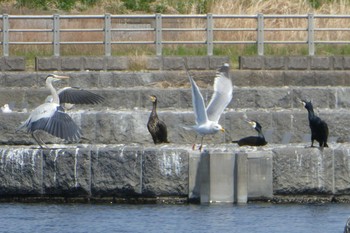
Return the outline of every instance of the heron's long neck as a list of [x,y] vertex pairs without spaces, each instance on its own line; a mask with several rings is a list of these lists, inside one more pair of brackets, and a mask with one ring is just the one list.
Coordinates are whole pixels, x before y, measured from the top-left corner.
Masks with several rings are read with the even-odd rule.
[[59,97],[55,89],[52,84],[52,82],[48,81],[46,81],[46,85],[49,89],[51,93],[52,97],[52,103],[58,104],[58,105],[60,104]]

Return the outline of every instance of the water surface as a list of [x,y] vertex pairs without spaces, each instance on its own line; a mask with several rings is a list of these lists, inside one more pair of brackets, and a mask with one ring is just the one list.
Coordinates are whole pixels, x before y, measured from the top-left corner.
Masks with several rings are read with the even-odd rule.
[[286,205],[278,204],[255,204],[239,205],[223,204],[201,205],[145,205],[111,204],[96,205],[92,204],[24,204],[20,203],[10,204],[0,204],[1,232],[73,232],[77,233],[88,232],[157,232],[237,232],[241,233],[248,232],[270,233],[279,232],[308,233],[312,232],[323,233],[343,232],[346,221],[350,214],[350,204],[297,205],[293,204]]

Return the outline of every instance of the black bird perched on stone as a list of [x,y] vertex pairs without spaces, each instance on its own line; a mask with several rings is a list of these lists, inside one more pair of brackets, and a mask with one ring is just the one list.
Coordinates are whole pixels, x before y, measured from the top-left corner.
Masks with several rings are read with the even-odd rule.
[[243,138],[237,141],[233,141],[231,142],[236,143],[240,146],[263,146],[267,144],[267,140],[266,142],[263,132],[262,134],[262,126],[256,121],[250,120],[246,121],[258,132],[258,136],[251,136]]
[[307,101],[301,100],[301,101],[308,112],[308,116],[309,124],[311,131],[311,147],[313,147],[313,144],[314,140],[318,141],[320,147],[328,147],[327,141],[329,133],[329,131],[327,123],[319,118],[319,117],[315,115],[311,101]]
[[167,127],[165,123],[158,118],[157,112],[156,107],[157,109],[157,98],[155,95],[151,95],[150,98],[151,102],[152,100],[153,106],[152,111],[149,117],[149,119],[147,125],[148,131],[149,131],[155,144],[166,143],[168,143],[167,134]]

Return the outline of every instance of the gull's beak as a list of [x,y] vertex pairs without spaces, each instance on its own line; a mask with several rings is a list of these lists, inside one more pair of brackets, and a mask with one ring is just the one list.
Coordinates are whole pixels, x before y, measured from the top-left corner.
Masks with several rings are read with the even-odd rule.
[[223,128],[221,128],[220,131],[225,132],[225,129]]

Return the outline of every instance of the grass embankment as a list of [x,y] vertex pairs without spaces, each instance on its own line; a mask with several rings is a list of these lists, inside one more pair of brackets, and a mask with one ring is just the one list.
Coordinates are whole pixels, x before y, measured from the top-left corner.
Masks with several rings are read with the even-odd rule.
[[[320,14],[333,14],[344,15],[350,12],[350,2],[346,0],[293,0],[289,1],[277,0],[264,1],[246,0],[231,1],[221,0],[177,0],[138,0],[134,1],[126,0],[73,0],[57,1],[61,3],[66,2],[71,3],[69,11],[58,10],[59,5],[52,4],[56,1],[44,0],[34,0],[31,2],[47,2],[43,10],[27,3],[32,1],[16,0],[2,1],[1,9],[3,13],[14,14],[51,14],[55,13],[64,14],[103,14],[107,12],[113,14],[143,14],[159,12],[166,14],[201,14],[205,13],[224,14],[254,15],[258,13],[271,14],[305,14],[309,13]],[[26,56],[29,65],[33,64],[34,58],[38,56],[52,56],[52,46],[44,45],[25,46],[21,45],[10,45],[10,55]],[[235,65],[239,55],[257,55],[257,45],[214,45],[214,55],[222,55],[229,56]],[[112,55],[127,55],[132,57],[137,63],[137,59],[142,60],[142,56],[155,55],[155,46],[143,45],[135,45],[131,46],[123,45],[115,45],[112,49]],[[206,45],[164,45],[163,50],[164,55],[190,56],[197,55],[206,55]],[[102,45],[61,45],[61,54],[65,56],[72,55],[85,55],[98,56],[103,55],[104,49]],[[308,55],[307,45],[265,45],[265,55]],[[304,41],[306,37],[306,31],[286,31],[282,32],[265,32],[265,40],[276,41],[284,40],[291,41]],[[307,28],[306,21],[298,19],[265,19],[265,28]],[[239,41],[256,40],[256,32],[237,31],[239,32],[222,32],[215,34],[215,40],[234,40]],[[350,45],[316,45],[316,55],[350,55]],[[78,40],[89,41],[102,41],[103,37],[95,33],[84,32],[78,33],[71,33],[61,33],[61,41],[74,41]],[[215,27],[250,28],[256,28],[256,20],[215,20]],[[334,32],[330,31],[321,31],[316,34],[315,40],[333,40],[350,41],[350,33],[343,31]],[[315,26],[319,28],[331,28],[348,27],[350,20],[342,19],[318,19]],[[176,40],[180,37],[187,40],[198,40],[198,35],[204,38],[204,32],[192,32],[182,33],[163,33],[163,39],[168,40]],[[12,37],[19,41],[40,41],[41,37],[45,36],[50,39],[52,35],[48,33],[26,33],[21,35],[13,33]],[[77,22],[71,25],[62,21],[61,26],[69,28],[101,28],[104,23],[100,20],[93,20],[86,23]],[[192,19],[181,22],[181,27],[192,28],[205,27],[205,21]],[[30,24],[30,20],[18,21],[10,27],[27,28],[33,28],[41,26]],[[147,38],[153,39],[154,35],[144,33],[132,40],[143,40]],[[141,69],[142,65],[136,65],[134,69]],[[131,2],[137,2],[133,6]],[[128,39],[128,34],[124,39]],[[175,24],[168,22],[173,26]]]

